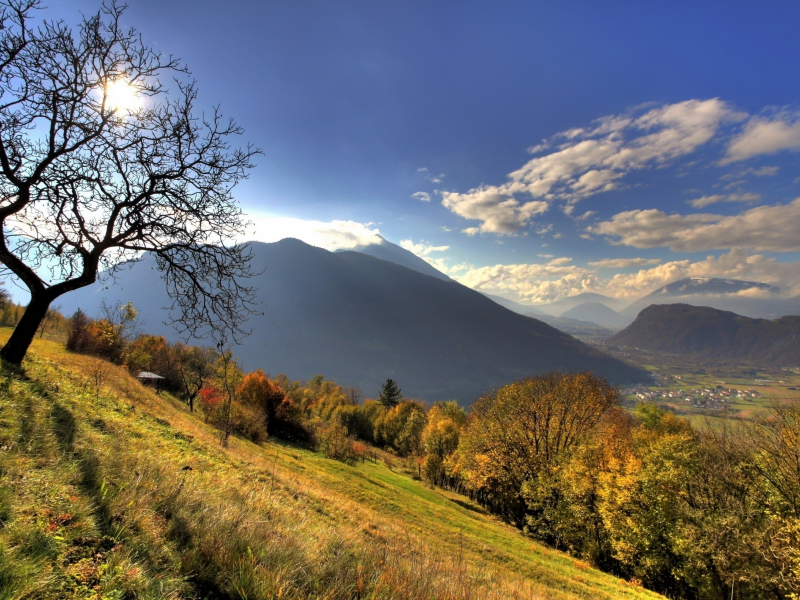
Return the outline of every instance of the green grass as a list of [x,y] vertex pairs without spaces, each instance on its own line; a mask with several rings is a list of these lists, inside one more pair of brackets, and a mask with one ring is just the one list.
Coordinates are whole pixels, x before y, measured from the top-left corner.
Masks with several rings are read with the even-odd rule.
[[[489,515],[465,497],[423,485],[404,472],[398,459],[349,466],[295,446],[270,441],[259,445],[235,438],[228,449],[222,449],[212,428],[170,396],[158,396],[117,367],[68,353],[54,341],[37,340],[21,374],[4,369],[0,373],[0,599],[25,598],[641,598],[658,596],[600,572],[568,556],[541,545]],[[103,368],[105,381],[99,393],[89,383],[89,372]],[[0,343],[9,334],[0,330]]]

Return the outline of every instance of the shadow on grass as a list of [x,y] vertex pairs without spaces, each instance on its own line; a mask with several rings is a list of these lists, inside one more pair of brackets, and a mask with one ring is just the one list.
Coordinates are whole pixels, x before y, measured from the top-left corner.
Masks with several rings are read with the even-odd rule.
[[73,454],[75,437],[77,430],[76,422],[71,412],[60,404],[55,404],[51,410],[52,428],[54,434],[62,451]]
[[468,502],[455,498],[450,498],[450,501],[454,503],[467,510],[483,515],[488,515],[489,513],[485,510]]

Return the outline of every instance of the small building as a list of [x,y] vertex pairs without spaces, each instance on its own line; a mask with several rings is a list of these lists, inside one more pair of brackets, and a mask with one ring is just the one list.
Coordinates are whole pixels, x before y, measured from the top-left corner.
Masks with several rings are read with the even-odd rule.
[[147,371],[141,371],[135,376],[142,384],[146,385],[150,385],[155,387],[157,392],[160,392],[161,385],[165,378],[161,376],[151,372]]

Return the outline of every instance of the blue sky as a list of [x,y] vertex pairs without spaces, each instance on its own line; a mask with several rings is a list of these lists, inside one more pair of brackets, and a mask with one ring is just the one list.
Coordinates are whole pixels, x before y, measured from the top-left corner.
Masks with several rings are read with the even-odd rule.
[[[799,3],[745,2],[277,2],[132,0],[125,20],[141,32],[146,43],[185,59],[201,87],[200,106],[216,104],[246,128],[246,138],[265,150],[251,178],[235,192],[256,224],[251,237],[270,242],[289,234],[332,249],[368,242],[379,234],[423,256],[464,284],[525,302],[543,302],[588,290],[633,299],[684,276],[721,276],[769,282],[794,295],[800,289],[800,183],[800,80],[797,76]],[[77,11],[94,12],[97,2],[55,0],[47,12],[74,22]]]

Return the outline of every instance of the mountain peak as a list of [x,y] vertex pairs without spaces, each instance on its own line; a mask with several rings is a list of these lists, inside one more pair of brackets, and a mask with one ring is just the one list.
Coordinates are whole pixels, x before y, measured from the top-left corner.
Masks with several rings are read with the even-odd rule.
[[371,244],[353,247],[351,251],[357,252],[368,255],[397,264],[421,273],[447,281],[452,281],[449,277],[439,271],[423,259],[411,252],[393,243],[378,235],[380,242]]

